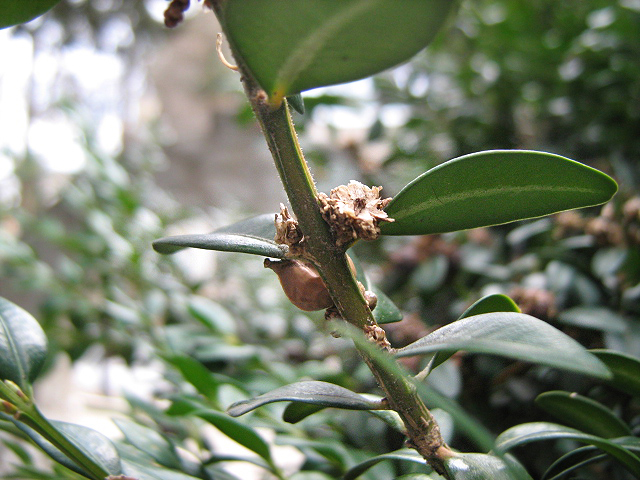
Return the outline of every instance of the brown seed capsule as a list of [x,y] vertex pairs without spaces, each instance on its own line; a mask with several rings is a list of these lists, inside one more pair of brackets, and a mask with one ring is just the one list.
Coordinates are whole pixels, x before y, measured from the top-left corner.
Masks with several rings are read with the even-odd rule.
[[265,259],[264,266],[273,270],[278,276],[284,292],[291,302],[300,309],[306,311],[312,311],[325,309],[333,306],[333,302],[325,285],[322,279],[314,266],[308,263],[298,260],[277,260]]

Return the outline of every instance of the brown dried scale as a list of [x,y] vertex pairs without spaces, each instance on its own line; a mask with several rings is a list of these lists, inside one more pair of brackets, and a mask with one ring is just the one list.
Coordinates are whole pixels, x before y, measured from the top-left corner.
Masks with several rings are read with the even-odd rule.
[[265,259],[264,264],[265,268],[269,268],[277,274],[284,292],[291,302],[297,307],[305,311],[312,311],[326,309],[333,306],[333,301],[326,286],[315,267],[309,263],[299,260],[277,260]]
[[391,200],[391,198],[381,199],[379,194],[383,187],[375,187],[371,188],[353,180],[347,185],[342,185],[332,189],[329,196],[323,193],[318,194],[318,200],[324,219],[330,225],[338,246],[347,245],[358,239],[369,240],[375,240],[380,234],[380,222],[393,222],[383,210]]
[[275,215],[275,220],[276,234],[274,240],[276,243],[286,245],[289,247],[289,254],[292,256],[302,256],[304,249],[304,235],[300,229],[297,221],[289,212],[286,206],[280,204],[281,212]]

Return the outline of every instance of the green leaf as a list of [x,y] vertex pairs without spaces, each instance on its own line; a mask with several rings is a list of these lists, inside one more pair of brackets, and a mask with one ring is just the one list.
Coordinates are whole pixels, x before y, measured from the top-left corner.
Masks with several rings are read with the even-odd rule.
[[181,465],[180,459],[177,455],[174,447],[164,436],[152,429],[125,419],[114,419],[113,421],[123,433],[126,439],[130,444],[149,455],[161,465],[171,468],[180,469]]
[[60,1],[58,0],[0,0],[0,29],[19,24],[25,23],[45,13]]
[[594,307],[582,306],[573,308],[561,312],[558,316],[558,320],[562,323],[583,328],[587,328],[599,330],[607,332],[622,333],[627,331],[628,322],[625,318],[609,309],[602,307]]
[[608,367],[614,376],[609,382],[612,386],[621,391],[631,395],[640,397],[640,360],[628,355],[610,350],[596,349],[589,351],[594,355]]
[[[466,318],[481,314],[497,312],[508,312],[521,313],[521,311],[512,299],[502,294],[492,294],[481,298],[474,303],[463,312],[459,319]],[[447,352],[437,352],[430,361],[428,367],[428,371],[431,371],[449,359],[456,351],[451,351]]]
[[355,410],[367,410],[383,408],[379,401],[373,401],[340,386],[322,381],[304,381],[284,386],[254,398],[234,403],[228,409],[228,413],[232,416],[237,417],[268,403],[284,401],[290,401],[316,405],[324,407],[330,407]]
[[403,316],[402,312],[388,296],[377,287],[373,286],[370,290],[377,296],[377,304],[372,313],[378,324],[384,324],[398,322],[402,320]]
[[371,468],[381,462],[387,460],[393,460],[406,461],[426,465],[425,459],[418,453],[414,450],[406,449],[403,449],[384,454],[378,455],[363,462],[349,469],[344,475],[343,480],[354,480]]
[[267,462],[271,466],[273,466],[270,450],[268,445],[262,437],[256,433],[254,429],[243,424],[224,413],[212,410],[200,410],[192,413],[201,418],[214,426],[223,433],[233,440],[257,454]]
[[296,402],[293,402],[286,406],[282,414],[282,420],[288,423],[294,424],[299,422],[311,415],[323,410],[328,407],[320,405]]
[[544,422],[534,422],[517,425],[503,432],[496,440],[496,452],[503,453],[513,448],[537,441],[559,439],[566,439],[595,446],[613,457],[632,473],[640,477],[640,459],[627,449],[611,441],[597,436],[584,433],[572,428],[556,424]]
[[494,150],[465,155],[442,164],[428,171],[411,182],[396,195],[385,210],[395,221],[391,223],[385,222],[381,227],[381,233],[387,235],[417,235],[449,232],[499,224],[546,215],[565,210],[601,204],[608,201],[617,191],[617,185],[610,177],[592,168],[560,156],[542,152],[511,150]]
[[407,60],[429,44],[457,3],[450,0],[404,0],[400,6],[396,0],[313,0],[298,1],[248,0],[229,0],[221,3],[220,21],[230,42],[254,77],[275,104],[279,104],[282,98],[311,88],[347,82],[370,76]]
[[590,398],[574,393],[559,391],[551,391],[540,394],[535,401],[536,405],[568,425],[588,433],[606,438],[628,436],[632,434],[630,428],[608,408]]
[[143,465],[133,461],[127,460],[123,460],[123,471],[126,476],[137,479],[154,480],[198,480],[198,477],[194,477],[186,474],[163,468],[147,465]]
[[487,454],[471,453],[466,454],[459,454],[446,460],[445,463],[445,469],[452,480],[531,480],[531,478],[524,468],[516,461],[509,456],[501,457]]
[[[121,463],[119,455],[114,445],[107,437],[92,429],[82,426],[59,421],[50,421],[51,425],[83,452],[89,458],[109,474],[116,475],[121,474]],[[65,455],[55,446],[30,427],[17,420],[12,420],[15,425],[30,438],[33,442],[56,462],[88,478],[92,478],[79,466]]]
[[35,380],[43,365],[47,352],[47,339],[38,322],[27,312],[20,307],[5,299],[0,297],[0,380],[10,380],[17,384],[23,391],[30,392],[30,384]]
[[153,248],[160,254],[171,254],[188,247],[213,250],[246,253],[277,258],[284,258],[287,251],[287,246],[276,244],[274,240],[275,235],[274,214],[264,214],[216,230],[208,234],[201,234],[181,235],[162,238],[153,242]]
[[219,385],[219,383],[208,369],[200,362],[190,357],[177,355],[167,358],[167,361],[178,369],[184,378],[195,387],[198,392],[210,399],[216,399]]
[[602,378],[610,378],[611,374],[603,363],[574,340],[545,322],[525,314],[509,312],[497,312],[479,315],[456,321],[437,330],[396,352],[396,356],[407,356],[437,352],[464,350],[470,352],[497,355],[540,364]]

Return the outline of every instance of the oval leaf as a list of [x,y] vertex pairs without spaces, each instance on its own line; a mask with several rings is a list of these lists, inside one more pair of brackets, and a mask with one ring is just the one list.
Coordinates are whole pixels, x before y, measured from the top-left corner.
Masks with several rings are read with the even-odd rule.
[[636,476],[640,476],[640,459],[635,455],[625,448],[611,441],[597,436],[584,433],[572,428],[545,422],[534,422],[517,425],[503,432],[496,440],[495,451],[503,453],[510,449],[536,441],[559,439],[567,439],[592,445],[611,455]]
[[321,406],[355,410],[368,410],[385,408],[378,402],[370,400],[347,389],[334,384],[320,381],[303,381],[281,387],[272,391],[251,399],[234,403],[228,409],[228,413],[235,417],[242,415],[263,405],[270,403],[282,401],[291,401]]
[[287,246],[277,244],[274,240],[275,235],[274,214],[264,214],[216,230],[207,234],[180,235],[162,238],[153,242],[153,248],[160,254],[171,254],[188,247],[213,250],[246,253],[277,258],[284,258],[287,251]]
[[29,392],[31,382],[35,380],[43,365],[47,352],[47,339],[40,325],[30,314],[20,307],[5,299],[0,297],[0,380],[10,380],[17,384],[23,391]]
[[539,395],[535,401],[536,405],[568,425],[588,433],[606,438],[612,438],[632,435],[630,428],[608,408],[589,398],[575,393],[560,391],[550,391]]
[[457,3],[450,0],[404,0],[401,6],[394,0],[309,0],[293,2],[266,0],[228,0],[221,3],[220,19],[229,40],[256,80],[268,94],[273,103],[279,104],[283,97],[312,88],[356,80],[382,71],[407,60],[429,44]]
[[413,235],[441,233],[500,224],[546,215],[565,210],[595,205],[606,202],[617,192],[617,185],[610,177],[594,169],[564,157],[543,152],[512,150],[493,150],[466,155],[446,162],[428,171],[411,182],[396,195],[386,209],[387,214],[396,221],[381,225],[381,233],[388,235]]
[[353,480],[357,478],[365,472],[382,461],[389,460],[407,461],[420,464],[421,465],[426,465],[425,459],[418,453],[414,450],[406,449],[402,449],[394,452],[379,455],[362,462],[348,470],[343,477],[343,480]]
[[0,29],[27,22],[45,13],[60,1],[58,0],[30,0],[26,1],[6,0],[0,0]]
[[437,330],[396,352],[396,356],[407,356],[444,351],[464,350],[468,352],[490,354],[512,358],[577,372],[602,378],[610,378],[611,374],[603,363],[574,340],[545,322],[525,314],[509,312],[498,312],[479,315],[456,321]]
[[499,457],[487,454],[481,454],[469,453],[467,454],[459,454],[446,460],[444,464],[447,472],[452,480],[531,480],[531,478],[524,468],[516,461],[508,456],[504,457]]
[[640,396],[640,361],[634,357],[621,353],[608,350],[595,349],[589,351],[598,358],[609,368],[613,375],[609,383],[619,390],[634,396]]
[[558,320],[562,323],[579,327],[600,330],[607,332],[622,333],[626,332],[628,325],[628,321],[623,317],[610,309],[602,307],[586,307],[582,306],[573,308],[561,312],[558,316]]

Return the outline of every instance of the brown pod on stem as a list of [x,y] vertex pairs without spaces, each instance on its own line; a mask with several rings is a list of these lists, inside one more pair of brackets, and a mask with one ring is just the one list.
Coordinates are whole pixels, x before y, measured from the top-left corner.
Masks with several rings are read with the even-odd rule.
[[302,310],[307,311],[312,311],[325,309],[333,306],[333,302],[327,289],[322,279],[314,266],[306,262],[298,260],[277,260],[265,259],[264,264],[265,268],[270,268],[277,274],[285,294],[293,304]]

